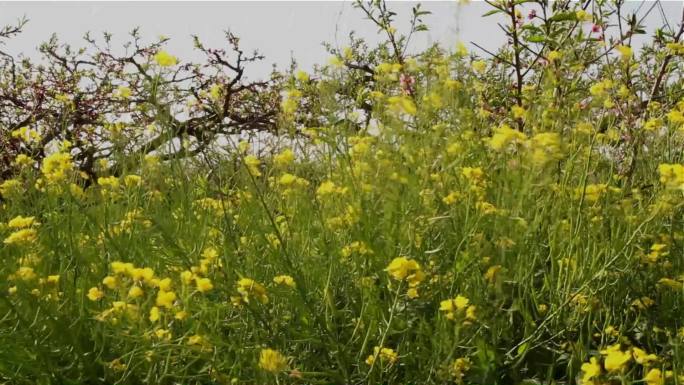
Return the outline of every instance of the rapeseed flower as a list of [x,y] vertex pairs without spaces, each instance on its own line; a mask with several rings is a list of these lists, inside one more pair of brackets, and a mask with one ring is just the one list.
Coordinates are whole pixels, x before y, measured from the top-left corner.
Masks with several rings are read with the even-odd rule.
[[292,288],[296,287],[296,284],[292,276],[286,275],[279,275],[273,278],[273,282],[277,284],[287,286]]
[[87,294],[88,299],[92,301],[97,301],[104,297],[104,293],[100,289],[96,287],[91,287],[93,288],[90,288]]
[[643,379],[647,385],[663,385],[664,383],[664,377],[660,369],[654,368],[650,369]]
[[200,292],[204,293],[212,290],[214,286],[209,278],[199,278],[194,282],[196,282],[197,290]]
[[398,361],[398,355],[393,349],[376,346],[374,348],[374,353],[367,357],[366,362],[368,365],[372,365],[376,362],[377,358],[380,358],[380,362],[387,365],[392,365]]
[[161,313],[159,307],[155,306],[153,306],[150,310],[148,319],[152,322],[156,322],[160,319]]
[[262,285],[251,279],[247,278],[241,278],[237,283],[237,290],[241,297],[242,301],[249,304],[250,298],[254,298],[263,304],[269,303],[269,299],[266,290]]
[[587,385],[593,384],[593,379],[601,374],[601,365],[596,357],[591,357],[589,362],[581,364],[581,370],[583,373],[581,381],[582,384]]
[[156,305],[161,307],[172,308],[176,299],[176,294],[172,291],[168,291],[160,290],[158,293],[156,300]]
[[10,228],[17,229],[21,229],[31,227],[39,224],[33,216],[29,217],[24,217],[20,215],[10,220],[6,225]]
[[159,51],[154,55],[154,59],[156,63],[162,67],[168,67],[176,65],[178,61],[178,59],[167,52],[165,51]]
[[258,364],[260,368],[268,372],[274,373],[278,373],[284,371],[288,365],[286,357],[278,351],[273,349],[268,348],[260,350],[259,360]]
[[36,241],[37,237],[37,230],[30,228],[24,228],[26,229],[21,229],[12,233],[4,239],[3,243],[9,245],[13,244],[20,245],[31,243]]
[[601,354],[605,356],[604,361],[604,366],[607,371],[612,372],[618,372],[623,370],[632,358],[630,351],[622,351],[619,343],[607,348],[601,351]]
[[508,125],[504,124],[494,130],[494,133],[488,141],[489,146],[496,151],[503,151],[515,148],[526,143],[527,139],[525,134],[517,130],[510,128]]
[[410,287],[414,287],[420,284],[424,280],[425,276],[421,269],[421,267],[415,260],[404,257],[397,257],[391,261],[385,270],[393,279],[400,281],[406,280],[409,284]]
[[144,293],[144,291],[138,286],[133,286],[129,289],[128,296],[129,298],[133,298],[133,299],[141,297]]

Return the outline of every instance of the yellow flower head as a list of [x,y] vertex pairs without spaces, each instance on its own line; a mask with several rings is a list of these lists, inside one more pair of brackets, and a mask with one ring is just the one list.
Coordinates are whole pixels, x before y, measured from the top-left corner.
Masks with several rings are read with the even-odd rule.
[[414,260],[404,257],[397,257],[391,261],[385,270],[390,276],[396,280],[401,281],[405,280],[409,282],[409,286],[414,287],[418,285],[423,280],[425,276],[421,269],[420,265]]
[[155,62],[159,65],[163,67],[167,67],[176,65],[178,61],[177,58],[171,55],[165,51],[159,51],[154,57]]
[[275,277],[274,276],[273,282],[277,284],[282,285],[288,286],[292,288],[296,287],[296,284],[292,276],[286,275],[280,275]]
[[196,281],[197,290],[203,293],[210,291],[213,289],[213,285],[210,279],[208,278],[197,278]]
[[2,241],[6,244],[16,244],[18,245],[31,243],[37,240],[37,230],[30,228],[26,229],[21,229],[12,233],[6,238]]
[[144,293],[144,291],[138,286],[132,286],[129,290],[128,295],[129,297],[134,299],[137,298],[141,297]]
[[601,351],[601,354],[605,355],[604,364],[605,369],[610,372],[617,372],[623,370],[632,358],[632,356],[629,351],[625,352],[621,350],[619,343],[607,348]]
[[175,293],[171,291],[167,291],[161,290],[158,293],[156,300],[156,305],[168,308],[172,308],[175,300],[177,298]]
[[21,229],[30,227],[36,225],[40,225],[36,220],[35,222],[35,217],[31,216],[32,217],[24,217],[20,215],[8,221],[7,227],[15,229]]
[[620,54],[623,60],[629,60],[632,56],[632,49],[630,46],[622,45],[618,45],[616,48]]
[[288,365],[286,357],[278,351],[273,349],[268,348],[266,349],[262,349],[259,356],[259,367],[264,370],[272,373],[276,373],[281,372],[286,369]]
[[524,133],[514,129],[505,124],[495,129],[493,135],[488,141],[489,146],[496,151],[503,151],[523,144],[526,142],[527,138]]
[[663,385],[664,383],[664,378],[662,373],[660,369],[654,368],[648,372],[644,378],[645,383],[648,385]]
[[240,294],[244,302],[249,303],[250,298],[256,298],[260,303],[265,304],[269,302],[266,290],[262,285],[251,279],[247,278],[241,278],[237,283],[237,290]]
[[87,294],[88,299],[92,301],[96,301],[104,297],[104,293],[98,288],[97,287],[94,287],[90,288]]
[[582,378],[582,384],[589,384],[592,379],[600,375],[601,371],[601,365],[596,357],[591,357],[590,362],[582,364],[581,369],[583,373]]
[[398,359],[398,355],[393,349],[389,348],[382,348],[378,346],[374,346],[374,353],[367,357],[366,362],[369,365],[373,365],[376,361],[377,358],[380,358],[381,363],[389,365],[395,364]]

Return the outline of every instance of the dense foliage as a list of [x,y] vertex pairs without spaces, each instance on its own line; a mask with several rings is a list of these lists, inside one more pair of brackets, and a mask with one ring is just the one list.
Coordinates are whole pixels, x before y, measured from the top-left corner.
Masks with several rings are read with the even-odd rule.
[[[196,46],[208,55],[206,64],[184,64],[163,49],[164,39],[145,47],[135,31],[127,56],[115,56],[108,44],[87,37],[90,49],[74,50],[52,39],[40,48],[47,60],[39,65],[4,54],[0,75],[0,241],[0,382],[11,384],[540,384],[684,384],[684,308],[684,111],[681,37],[684,27],[658,29],[642,47],[632,47],[632,37],[644,33],[640,15],[625,15],[622,2],[493,1],[490,17],[500,17],[510,44],[481,56],[461,45],[451,49],[436,46],[412,55],[407,47],[413,34],[422,32],[427,14],[417,5],[405,37],[393,25],[395,14],[381,1],[356,5],[387,39],[375,48],[353,35],[342,51],[329,47],[331,60],[311,73],[294,69],[259,83],[243,80],[244,67],[261,56],[244,54],[235,35],[227,35],[229,51]],[[10,38],[21,30],[21,25],[0,30],[0,37]]]

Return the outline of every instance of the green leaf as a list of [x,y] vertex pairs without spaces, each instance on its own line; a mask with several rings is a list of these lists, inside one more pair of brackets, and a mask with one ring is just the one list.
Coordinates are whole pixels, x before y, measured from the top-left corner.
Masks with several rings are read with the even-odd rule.
[[483,14],[482,17],[485,17],[493,15],[499,13],[503,12],[502,11],[498,9],[494,9],[494,10],[489,11]]
[[548,19],[549,22],[568,21],[576,21],[577,17],[575,12],[568,11],[566,12],[561,12],[554,15],[552,17]]
[[525,38],[525,40],[526,40],[533,43],[541,43],[545,41],[546,39],[546,37],[542,35],[532,35]]

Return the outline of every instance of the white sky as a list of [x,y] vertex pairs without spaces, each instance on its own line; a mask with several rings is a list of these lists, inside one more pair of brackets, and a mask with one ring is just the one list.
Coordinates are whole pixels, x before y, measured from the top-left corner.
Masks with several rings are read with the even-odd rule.
[[[353,30],[370,41],[377,41],[376,29],[350,1],[283,2],[17,2],[0,2],[0,25],[11,24],[24,14],[30,20],[21,36],[7,42],[3,50],[16,54],[22,52],[31,57],[36,57],[36,47],[54,32],[62,41],[81,47],[81,38],[87,30],[97,37],[103,31],[114,33],[114,46],[125,41],[127,32],[140,25],[143,38],[152,39],[159,35],[171,37],[167,50],[182,60],[198,60],[202,57],[193,49],[191,35],[196,33],[209,48],[225,48],[223,31],[229,29],[241,38],[241,47],[248,52],[256,48],[267,57],[263,63],[252,67],[251,77],[259,77],[269,72],[273,62],[280,68],[288,67],[291,57],[296,58],[302,69],[309,69],[316,63],[326,63],[327,55],[321,43],[330,42],[340,47],[346,44],[349,31]],[[503,33],[496,24],[496,17],[481,18],[490,7],[483,2],[459,3],[455,1],[423,1],[423,8],[434,13],[423,18],[431,31],[417,35],[411,46],[418,50],[437,40],[446,47],[453,47],[456,41],[475,42],[489,49],[494,49],[505,42]],[[416,2],[390,2],[389,7],[397,12],[400,30],[406,31],[411,8]],[[662,3],[664,14],[674,25],[678,22],[681,13],[682,1]],[[657,8],[646,21],[648,27],[662,24],[661,12]],[[635,7],[640,3],[633,1],[629,5]],[[468,43],[471,50],[480,51]],[[645,8],[654,3],[646,2]]]

